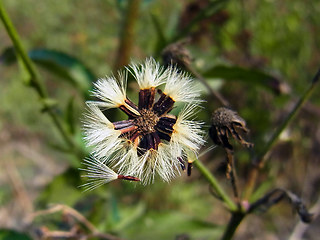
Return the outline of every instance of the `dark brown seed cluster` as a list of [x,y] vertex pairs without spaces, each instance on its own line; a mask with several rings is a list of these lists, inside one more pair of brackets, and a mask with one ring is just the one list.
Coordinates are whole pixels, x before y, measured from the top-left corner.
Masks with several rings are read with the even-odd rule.
[[[128,120],[113,122],[114,128],[116,130],[120,130],[123,138],[133,143],[138,148],[138,152],[140,155],[144,154],[147,150],[152,149],[157,150],[161,141],[170,141],[173,131],[173,127],[176,122],[176,116],[170,115],[169,113],[172,109],[175,102],[172,98],[164,93],[160,90],[156,91],[156,88],[141,89],[139,93],[139,102],[137,106],[128,99],[125,100],[125,104],[119,108],[128,115]],[[156,102],[155,99],[156,93],[160,95]]]
[[140,132],[144,135],[149,134],[155,131],[155,127],[159,120],[159,118],[152,109],[143,109],[140,111],[141,115],[141,116],[134,119],[134,123],[136,127],[137,126]]
[[210,136],[214,143],[223,147],[230,150],[234,150],[232,146],[229,142],[228,137],[232,137],[241,143],[244,147],[251,147],[254,145],[246,141],[242,138],[243,133],[247,133],[250,131],[246,127],[246,123],[244,119],[239,116],[238,113],[230,109],[222,107],[217,109],[212,116],[212,125],[209,131]]

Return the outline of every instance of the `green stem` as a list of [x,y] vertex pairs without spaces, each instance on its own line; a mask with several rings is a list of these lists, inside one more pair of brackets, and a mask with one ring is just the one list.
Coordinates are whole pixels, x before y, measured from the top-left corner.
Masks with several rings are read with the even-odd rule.
[[195,70],[192,66],[188,65],[186,65],[186,70],[187,70],[197,78],[207,89],[212,97],[219,101],[222,106],[227,107],[231,107],[230,103],[217,91],[214,90],[208,83],[204,77]]
[[197,160],[196,159],[193,163],[194,167],[195,165],[204,177],[205,177],[216,192],[218,195],[228,207],[230,211],[235,211],[237,210],[237,206],[236,205],[229,197],[221,187],[216,179],[207,168],[205,165],[203,165],[201,161]]
[[[48,94],[46,90],[42,84],[42,81],[38,73],[31,60],[24,49],[21,41],[18,34],[2,4],[1,0],[0,1],[0,17],[15,48],[16,53],[21,57],[22,63],[28,72],[30,76],[30,86],[34,88],[40,97],[42,103],[45,109],[48,113],[64,140],[69,147],[73,149],[76,145],[73,140],[63,126],[63,125],[54,111],[51,106],[47,105],[45,100],[48,98]],[[74,149],[76,154],[82,157],[84,154],[78,149]]]
[[0,0],[0,18],[2,21],[7,31],[7,32],[13,43],[16,51],[20,56],[23,62],[23,63],[30,75],[31,81],[33,85],[37,90],[41,98],[46,98],[47,94],[43,87],[40,83],[38,75],[30,59],[25,51],[19,38],[18,34],[13,25]]
[[222,238],[220,239],[223,240],[229,240],[233,237],[236,230],[246,215],[242,212],[241,211],[237,211],[232,213],[232,216],[229,222]]
[[263,164],[269,151],[274,145],[283,131],[294,118],[299,111],[307,100],[309,99],[313,92],[316,86],[317,80],[319,78],[320,68],[314,79],[312,83],[300,99],[284,121],[281,125],[273,135],[271,139],[268,142],[265,147],[261,152],[258,158],[258,163],[262,163]]
[[253,166],[250,171],[248,175],[249,175],[245,190],[245,199],[249,199],[253,190],[254,189],[259,170],[262,168],[267,160],[267,157],[269,152],[276,142],[283,131],[289,124],[294,118],[299,111],[303,106],[306,101],[310,98],[318,83],[320,78],[320,68],[319,68],[311,83],[311,84],[296,104],[295,106],[278,129],[276,131],[271,138],[267,143],[265,147],[254,161]]

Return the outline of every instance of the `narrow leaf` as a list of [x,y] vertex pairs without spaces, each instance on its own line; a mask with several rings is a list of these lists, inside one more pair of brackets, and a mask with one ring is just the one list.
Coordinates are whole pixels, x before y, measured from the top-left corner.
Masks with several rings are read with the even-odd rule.
[[53,50],[43,49],[34,49],[29,52],[29,57],[38,64],[43,67],[47,70],[51,72],[64,78],[77,87],[86,95],[91,86],[92,81],[94,81],[95,77],[91,71],[78,59],[65,53]]
[[288,93],[289,87],[286,83],[271,75],[259,70],[255,69],[248,69],[236,66],[228,66],[221,65],[211,68],[202,75],[206,78],[220,78],[226,80],[236,80],[246,82],[255,85],[260,85],[265,87],[271,90],[277,94],[283,94]]
[[[59,77],[59,79],[69,82],[73,86],[79,90],[86,99],[89,97],[89,91],[92,85],[92,83],[96,78],[92,72],[78,59],[72,56],[65,53],[54,50],[44,49],[34,49],[29,51],[28,55],[36,64]],[[0,57],[0,63],[8,65],[15,63],[17,60],[13,46],[3,51]]]

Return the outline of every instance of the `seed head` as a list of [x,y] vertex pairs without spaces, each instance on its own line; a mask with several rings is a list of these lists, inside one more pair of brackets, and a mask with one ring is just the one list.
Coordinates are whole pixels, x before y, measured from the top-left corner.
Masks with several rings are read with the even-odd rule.
[[[92,94],[100,100],[87,102],[88,110],[84,118],[84,138],[89,146],[93,148],[94,163],[100,163],[110,169],[114,169],[118,172],[117,179],[133,180],[138,178],[143,184],[152,183],[157,175],[165,181],[169,181],[181,172],[181,159],[185,159],[189,150],[196,154],[203,142],[201,123],[189,120],[193,115],[199,101],[199,92],[195,89],[191,77],[171,67],[164,70],[152,59],[148,59],[144,64],[138,65],[133,64],[127,69],[137,81],[140,88],[139,93],[139,101],[137,105],[128,98],[125,92],[126,88],[127,74],[121,74],[117,80],[115,77],[99,79]],[[124,120],[112,122],[107,119],[109,108],[118,108],[129,117]],[[98,164],[92,164],[90,171],[96,168],[97,172],[94,176],[97,180],[100,172],[103,180],[106,175],[101,170],[106,169]],[[170,114],[176,102],[181,102],[185,104],[182,110],[177,116]],[[114,181],[115,174],[109,174]],[[162,90],[158,87],[164,85]]]

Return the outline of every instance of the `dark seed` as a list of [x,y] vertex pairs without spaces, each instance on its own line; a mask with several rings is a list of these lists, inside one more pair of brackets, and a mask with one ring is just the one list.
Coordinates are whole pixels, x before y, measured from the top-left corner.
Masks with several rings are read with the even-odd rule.
[[166,95],[165,93],[161,92],[161,96],[158,101],[154,104],[153,109],[158,115],[159,116],[160,116],[171,111],[175,102],[171,97]]
[[150,109],[152,106],[154,102],[155,94],[155,88],[151,88],[149,89],[141,89],[139,93],[139,109]]

